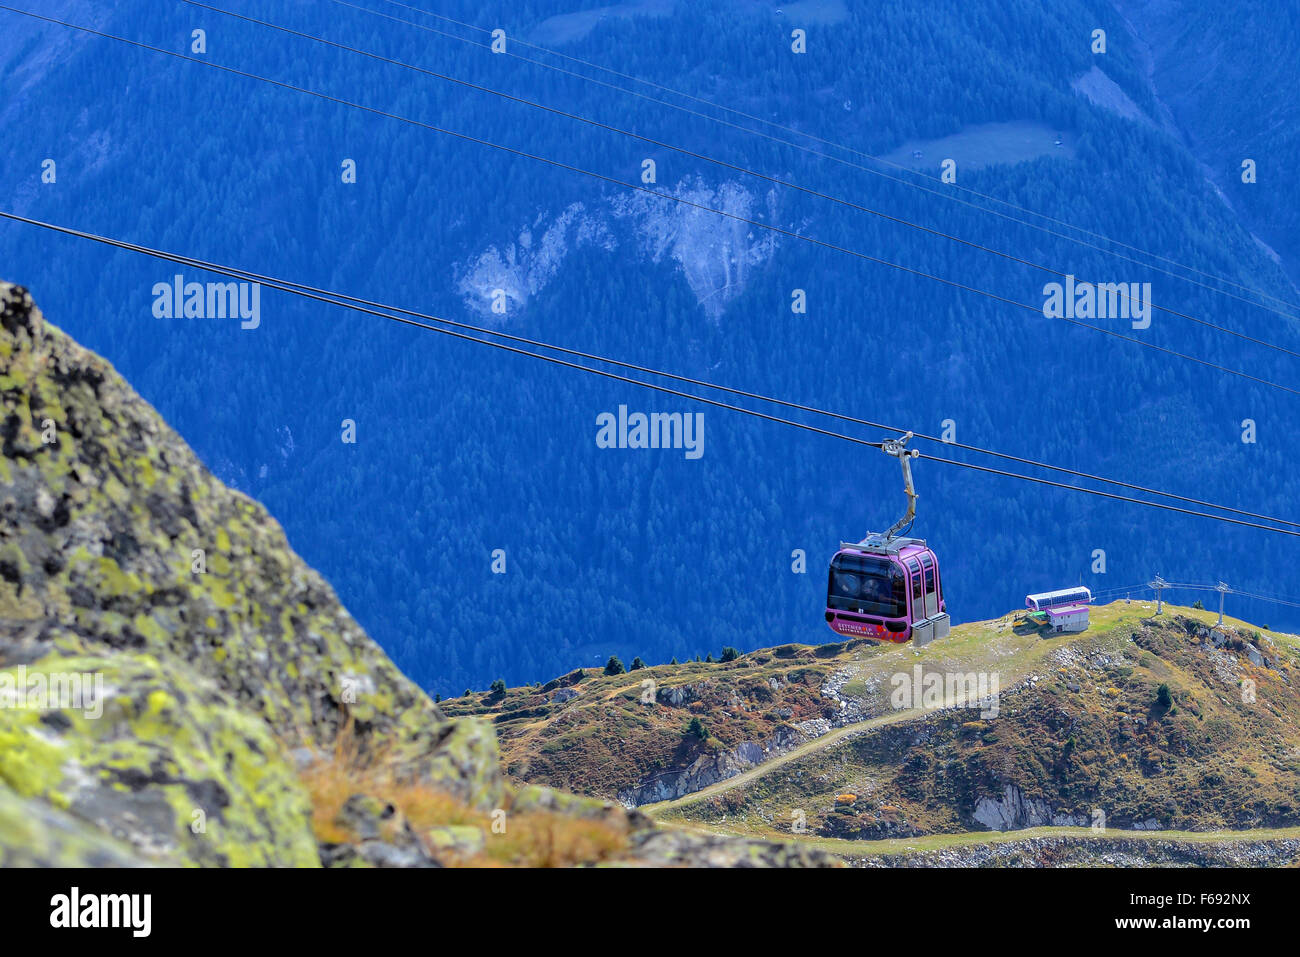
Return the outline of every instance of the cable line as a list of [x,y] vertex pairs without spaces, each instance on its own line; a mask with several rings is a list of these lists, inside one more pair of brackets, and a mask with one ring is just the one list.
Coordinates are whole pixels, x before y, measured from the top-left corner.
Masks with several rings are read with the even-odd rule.
[[[962,199],[948,192],[932,188],[757,130],[538,60],[513,53],[507,48],[505,54],[519,60],[660,105],[814,155],[971,208],[1155,271],[1286,318],[1300,318],[1196,280],[1031,222]],[[511,36],[509,41],[628,80],[646,85],[727,113],[772,126],[787,133],[805,138],[937,183],[1109,243],[1278,303],[1290,309],[1300,309],[1300,305],[1257,289],[1185,264],[985,193],[955,184],[944,184],[934,176],[839,143],[685,93]],[[410,26],[483,49],[491,49],[489,45],[344,0],[330,0],[341,6]],[[394,0],[382,0],[391,5],[490,35],[490,30]]]
[[[915,438],[1016,463],[1184,502],[1190,504],[1283,525],[1300,528],[1300,523],[1202,500],[965,443],[951,442],[938,437],[851,415],[727,386],[621,360],[508,333],[501,330],[466,323],[240,269],[240,277],[267,284],[280,283],[314,294],[374,308],[379,308],[427,322],[435,322],[482,335],[488,335],[531,347],[551,350],[576,358],[610,364],[631,371],[659,376],[690,385],[724,392],[735,396],[893,433],[911,432]],[[178,255],[0,211],[0,217],[82,238],[87,238],[158,257]],[[186,259],[186,263],[202,268],[211,265],[198,260]]]
[[[306,298],[387,319],[403,324],[447,335],[462,340],[491,346],[515,354],[541,359],[558,365],[698,402],[860,445],[880,449],[882,444],[809,425],[655,384],[532,352],[447,329],[332,298],[328,295],[307,292],[290,283],[267,277],[259,277],[255,280],[260,284]],[[181,265],[185,265],[238,279],[250,279],[254,275],[237,269],[131,244],[92,234],[28,220],[0,210],[0,217],[38,225],[71,235],[93,240],[122,249],[141,253]]]
[[[1071,274],[1040,263],[830,194],[616,126],[413,64],[253,17],[237,13],[196,0],[181,0],[189,5],[421,74],[594,127],[699,160],[788,189],[793,190],[955,243],[1064,279]],[[1150,301],[1151,308],[1237,338],[1300,359],[1300,352],[1178,310]],[[1128,303],[1134,302],[1126,283],[1119,283],[1117,293]]]
[[[1026,480],[1053,487],[1076,490],[1128,502],[1200,517],[1222,518],[1206,513],[1184,509],[1180,507],[1153,502],[1035,477],[1025,476],[1021,474],[920,452],[919,458],[990,474]],[[1222,520],[1251,527],[1275,531],[1300,538],[1300,532],[1254,523],[1225,518]]]
[[[748,415],[778,424],[787,425],[827,437],[839,439],[863,446],[882,449],[883,443],[870,441],[783,418],[565,360],[405,317],[397,307],[378,304],[373,308],[326,291],[311,291],[299,284],[140,245],[0,211],[1,218],[96,242],[117,248],[239,279],[250,280],[308,299],[375,316],[403,324],[556,364],[568,368]],[[925,459],[1046,486],[1080,492],[1100,497],[1300,538],[1300,532],[1117,494],[925,454],[920,455]],[[432,316],[435,322],[451,325],[451,321]],[[542,344],[545,348],[560,349]],[[670,375],[651,370],[655,374]]]
[[1134,585],[1128,586],[1114,586],[1109,588],[1097,590],[1092,590],[1093,599],[1095,600],[1102,596],[1111,596],[1129,593],[1141,590],[1149,587],[1149,583],[1145,582]]
[[1160,587],[1164,589],[1198,590],[1207,591],[1223,591],[1227,594],[1234,594],[1246,598],[1296,607],[1300,607],[1300,601],[1272,596],[1264,595],[1243,591],[1229,586],[1223,589],[1216,585],[1192,583],[1163,583]]
[[[484,146],[621,187],[666,199],[684,206],[715,214],[761,229],[933,281],[1041,315],[1041,309],[985,290],[845,247],[667,193],[518,149],[303,87],[104,32],[0,4],[0,9],[94,35],[281,88]],[[1300,397],[1300,390],[1248,373],[1075,319],[1061,316],[1060,321],[1103,334]]]
[[1293,607],[1300,607],[1300,601],[1256,594],[1235,589],[1229,589],[1229,593],[1238,595],[1242,597],[1285,605]]

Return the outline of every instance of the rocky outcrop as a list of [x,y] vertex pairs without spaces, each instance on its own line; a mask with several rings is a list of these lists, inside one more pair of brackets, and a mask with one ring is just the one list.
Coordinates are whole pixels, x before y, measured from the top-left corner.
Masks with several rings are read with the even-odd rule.
[[1071,85],[1075,92],[1101,108],[1109,110],[1124,118],[1146,123],[1151,122],[1142,111],[1123,90],[1102,70],[1094,64],[1088,71],[1075,79]]
[[698,756],[687,766],[649,776],[638,783],[636,787],[623,790],[617,796],[619,801],[629,807],[677,799],[737,775],[806,741],[812,736],[790,727],[782,728],[764,747],[754,742],[744,742],[732,749],[720,752],[709,752]]
[[173,861],[210,865],[316,865],[316,846],[308,825],[309,803],[293,769],[266,723],[238,706],[228,694],[179,667],[144,654],[118,654],[110,657],[48,658],[24,670],[28,678],[49,681],[61,673],[103,675],[104,699],[92,708],[0,708],[0,780],[20,796],[57,808],[134,849],[142,860]]
[[[770,223],[778,220],[776,191],[757,195],[735,181],[712,185],[699,178],[689,178],[658,196],[640,192],[616,196],[611,203],[616,218],[633,221],[638,235],[638,245],[651,263],[672,263],[681,272],[707,317],[718,322],[729,304],[744,291],[756,271],[772,259],[778,246],[777,233],[752,227],[746,220],[763,219]],[[719,210],[727,215],[721,216],[709,210]]]
[[727,752],[712,752],[699,755],[686,767],[660,773],[642,781],[638,786],[619,792],[618,800],[630,807],[661,801],[675,799],[736,775],[760,762],[764,757],[762,749],[752,742],[746,742]]
[[[0,299],[0,669],[0,793],[32,803],[33,827],[74,821],[118,842],[107,851],[89,837],[76,853],[122,855],[128,847],[140,860],[214,864],[317,864],[307,801],[287,752],[327,753],[346,727],[360,754],[381,750],[410,778],[445,790],[472,807],[490,809],[501,800],[502,781],[493,732],[479,721],[445,721],[427,696],[403,676],[342,607],[327,584],[291,551],[281,529],[259,504],[219,483],[178,436],[100,359],[45,322],[25,290],[3,284]],[[32,855],[21,831],[0,830],[0,856]]]
[[104,834],[93,825],[45,803],[28,801],[0,786],[0,867],[138,867],[142,862],[130,847]]
[[972,816],[976,822],[994,830],[1003,831],[1048,825],[1065,826],[1086,826],[1089,822],[1088,816],[1065,813],[1055,813],[1045,800],[1026,797],[1018,787],[1008,784],[1000,795],[982,797],[976,803]]
[[671,186],[649,186],[650,192],[617,193],[604,198],[594,209],[576,201],[554,216],[540,215],[531,223],[522,225],[511,239],[495,243],[453,267],[457,288],[467,308],[489,321],[500,322],[520,313],[554,280],[570,256],[585,249],[636,253],[644,263],[668,265],[682,275],[705,315],[715,322],[748,286],[757,271],[772,260],[778,245],[776,233],[751,227],[745,220],[757,218],[777,221],[776,193],[757,194],[736,181],[711,183],[695,176]]
[[570,255],[587,247],[595,247],[610,252],[616,247],[616,240],[602,219],[588,213],[583,203],[576,202],[571,204],[549,223],[541,215],[531,224],[521,229],[513,242],[489,246],[470,261],[456,267],[458,289],[467,307],[487,320],[499,320],[523,311],[534,297],[552,281]]

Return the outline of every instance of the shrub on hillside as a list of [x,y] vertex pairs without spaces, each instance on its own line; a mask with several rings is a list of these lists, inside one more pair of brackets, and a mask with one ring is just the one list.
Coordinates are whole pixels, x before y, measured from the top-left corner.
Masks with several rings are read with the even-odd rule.
[[1168,710],[1173,704],[1172,695],[1168,684],[1163,683],[1157,688],[1156,702],[1159,707],[1164,710]]

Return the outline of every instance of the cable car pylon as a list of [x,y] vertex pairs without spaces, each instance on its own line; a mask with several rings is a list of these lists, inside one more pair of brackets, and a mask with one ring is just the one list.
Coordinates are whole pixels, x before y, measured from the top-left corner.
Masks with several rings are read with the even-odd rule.
[[1155,592],[1157,605],[1157,615],[1163,614],[1162,590],[1169,585],[1161,576],[1157,574],[1149,585]]

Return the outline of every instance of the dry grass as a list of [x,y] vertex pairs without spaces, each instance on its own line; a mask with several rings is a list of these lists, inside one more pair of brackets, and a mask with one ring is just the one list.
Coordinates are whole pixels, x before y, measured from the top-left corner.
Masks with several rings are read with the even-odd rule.
[[506,798],[506,812],[494,833],[492,815],[471,808],[450,794],[401,775],[396,764],[387,753],[363,753],[350,721],[337,737],[333,748],[299,774],[312,802],[312,828],[319,843],[357,843],[358,836],[338,821],[343,806],[353,795],[364,794],[393,805],[399,812],[390,823],[392,833],[380,837],[395,837],[405,819],[431,851],[435,850],[426,837],[430,829],[447,826],[477,827],[484,835],[483,852],[462,858],[443,852],[437,856],[444,865],[475,867],[565,867],[591,864],[616,859],[628,848],[628,829],[625,817],[613,814],[610,820],[584,818],[547,811],[509,812],[510,797]]
[[490,834],[483,854],[464,862],[467,866],[569,867],[618,860],[628,846],[627,828],[606,822],[573,817],[547,812],[531,812],[509,817],[505,834]]

